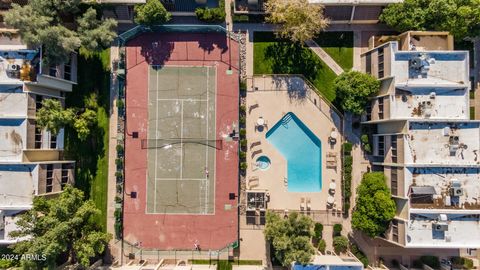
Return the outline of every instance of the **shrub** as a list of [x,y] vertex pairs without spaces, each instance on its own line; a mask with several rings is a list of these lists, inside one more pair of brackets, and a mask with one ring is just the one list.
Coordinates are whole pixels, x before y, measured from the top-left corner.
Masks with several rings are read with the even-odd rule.
[[123,152],[124,148],[123,145],[119,144],[117,144],[116,147],[116,151],[119,152]]
[[240,160],[242,160],[242,161],[246,159],[246,152],[242,151],[240,151],[239,156]]
[[365,269],[366,268],[367,268],[369,264],[368,258],[366,256],[359,248],[356,244],[352,243],[350,246],[350,250],[363,264]]
[[240,107],[239,105],[239,109],[240,113],[245,114],[246,112],[246,106],[245,105],[241,105]]
[[[453,265],[458,267],[462,267],[466,269],[473,269],[474,265],[473,264],[473,260],[472,260],[468,258],[460,257],[453,257],[452,259],[452,263]],[[454,268],[456,268],[455,266]]]
[[121,203],[122,202],[122,198],[119,196],[115,196],[115,202],[117,203]]
[[318,250],[322,253],[324,254],[326,249],[326,243],[324,239],[321,239],[318,244]]
[[369,138],[367,134],[362,134],[361,137],[361,141],[364,145],[365,144],[369,143]]
[[333,233],[334,237],[336,236],[340,236],[341,234],[342,228],[342,224],[334,224],[333,229]]
[[242,148],[247,146],[247,140],[245,139],[241,139],[240,141],[240,145]]
[[350,155],[351,151],[352,151],[353,147],[352,143],[348,142],[345,142],[343,145],[343,151],[345,155]]
[[246,135],[246,129],[240,129],[239,134],[241,135],[239,136],[245,137]]
[[224,22],[225,20],[226,15],[225,10],[225,4],[224,0],[220,0],[219,3],[219,7],[214,8],[202,7],[198,8],[195,10],[195,14],[198,20],[206,22]]
[[122,171],[116,171],[115,174],[116,178],[122,178],[123,176],[123,175]]
[[240,125],[245,125],[246,123],[246,117],[245,116],[241,116],[239,119]]
[[338,254],[346,252],[348,247],[349,242],[347,238],[343,236],[335,236],[333,240],[333,246],[336,253]]
[[246,170],[247,168],[248,167],[246,162],[241,162],[240,167],[241,170]]
[[363,146],[365,152],[367,153],[371,153],[372,151],[370,144],[365,144],[364,147]]
[[315,223],[314,230],[315,238],[320,239],[322,238],[323,226],[321,223]]
[[115,161],[115,163],[117,166],[118,167],[123,167],[123,159],[119,158],[118,157]]
[[123,109],[125,105],[123,100],[121,99],[117,99],[116,104],[119,109]]
[[115,222],[114,227],[115,231],[115,235],[116,239],[121,239],[122,237],[122,226],[121,222]]
[[424,256],[420,257],[420,261],[424,264],[429,266],[435,269],[438,269],[440,266],[440,262],[438,257],[434,256],[427,255],[429,256]]

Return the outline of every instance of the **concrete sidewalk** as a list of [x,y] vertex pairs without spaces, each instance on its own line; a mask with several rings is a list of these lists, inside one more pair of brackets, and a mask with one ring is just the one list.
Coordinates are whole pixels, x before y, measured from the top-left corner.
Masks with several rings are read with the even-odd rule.
[[304,43],[324,62],[324,63],[332,69],[336,75],[339,75],[345,71],[335,62],[335,60],[327,53],[313,40],[309,40]]

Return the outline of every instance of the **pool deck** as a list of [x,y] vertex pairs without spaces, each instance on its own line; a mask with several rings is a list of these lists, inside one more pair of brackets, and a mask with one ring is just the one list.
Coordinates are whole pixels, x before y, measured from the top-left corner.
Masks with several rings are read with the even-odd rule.
[[[267,209],[297,211],[302,210],[302,197],[306,201],[310,198],[310,212],[338,209],[341,210],[341,157],[340,153],[342,141],[340,134],[337,138],[337,142],[333,145],[329,144],[329,137],[332,131],[341,129],[339,117],[333,110],[326,108],[326,104],[314,95],[300,95],[292,94],[292,87],[297,88],[302,85],[301,78],[288,79],[286,80],[268,77],[255,77],[254,81],[249,81],[246,104],[247,116],[246,126],[248,146],[247,157],[248,168],[246,174],[246,190],[267,191],[270,195],[270,200],[267,205]],[[265,136],[267,129],[273,127],[287,112],[293,112],[322,142],[321,152],[322,158],[322,190],[318,192],[289,192],[284,180],[287,175],[287,166],[285,158],[281,155],[273,145],[268,142]],[[258,157],[264,155],[268,156],[272,162],[269,169],[264,171],[256,169],[255,162]],[[334,207],[327,207],[327,198],[329,194],[329,186],[333,179],[336,185],[334,197],[335,203]],[[336,154],[337,164],[336,169],[326,167],[327,153]],[[267,128],[260,132],[256,130],[257,121],[261,116],[267,121]],[[259,177],[257,182],[251,180]],[[305,202],[303,209],[307,211]],[[255,91],[252,90],[257,87]]]

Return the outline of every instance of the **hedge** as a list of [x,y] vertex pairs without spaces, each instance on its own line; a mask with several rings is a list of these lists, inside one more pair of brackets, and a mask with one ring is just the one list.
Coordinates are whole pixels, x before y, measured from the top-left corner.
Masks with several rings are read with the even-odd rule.
[[342,226],[342,224],[334,224],[333,229],[333,234],[334,238],[336,236],[341,236]]
[[345,215],[349,215],[348,214],[350,207],[351,188],[352,174],[353,157],[351,156],[352,144],[348,142],[347,142],[343,144],[343,177],[342,186],[344,190],[344,195],[343,193],[344,198],[343,202],[344,202],[343,206]]
[[204,7],[198,8],[194,11],[197,17],[200,21],[209,22],[224,22],[225,20],[226,15],[225,10],[225,4],[224,0],[220,0],[219,3],[219,7],[213,8]]
[[440,263],[439,258],[435,256],[427,255],[428,256],[424,256],[420,257],[420,261],[424,264],[429,266],[435,269],[438,269],[440,267]]
[[320,239],[322,238],[323,229],[323,225],[320,223],[315,223],[314,230],[315,238]]
[[367,268],[369,264],[369,261],[365,254],[362,252],[356,244],[352,243],[350,246],[350,250],[355,256],[356,257],[363,263],[365,269],[366,268]]

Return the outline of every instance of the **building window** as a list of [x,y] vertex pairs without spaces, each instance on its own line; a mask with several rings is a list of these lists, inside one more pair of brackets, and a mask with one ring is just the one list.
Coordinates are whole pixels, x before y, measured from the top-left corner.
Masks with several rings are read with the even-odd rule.
[[53,166],[54,165],[51,164],[47,165],[46,174],[46,193],[49,193],[53,191]]
[[51,134],[50,139],[50,149],[56,149],[57,147],[57,136],[53,134]]
[[68,62],[64,64],[64,79],[67,80],[71,80],[71,57]]
[[35,149],[39,149],[42,148],[42,131],[39,127],[35,126]]
[[43,96],[39,95],[36,95],[36,112],[38,112],[38,110],[42,108],[42,106]]
[[384,115],[384,98],[382,97],[378,99],[378,115],[379,119],[383,119]]
[[392,135],[391,138],[391,155],[392,163],[396,163],[397,161],[397,137],[396,135]]
[[380,156],[384,156],[385,152],[385,136],[378,136],[378,155]]
[[383,78],[384,76],[384,49],[383,47],[378,49],[378,78]]
[[366,73],[371,74],[371,53],[367,53],[365,58],[366,60]]
[[399,238],[398,233],[398,220],[394,219],[393,221],[392,219],[392,239],[394,242],[398,242]]
[[392,169],[391,167],[390,183],[391,181],[391,191],[392,195],[398,195],[398,177],[397,172],[398,174],[397,168],[393,167]]
[[367,121],[370,121],[371,119],[371,115],[372,109],[371,104],[372,103],[368,102],[365,109],[366,111],[366,115]]
[[66,185],[68,184],[69,176],[69,171],[71,168],[70,164],[62,164],[61,179],[61,189],[63,190]]

